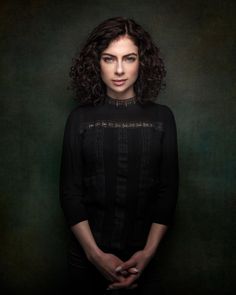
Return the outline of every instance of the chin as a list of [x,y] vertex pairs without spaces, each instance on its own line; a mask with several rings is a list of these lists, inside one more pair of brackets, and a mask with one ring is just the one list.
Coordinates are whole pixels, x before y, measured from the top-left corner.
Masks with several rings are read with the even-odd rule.
[[110,87],[110,91],[114,92],[115,93],[125,93],[129,91],[131,87],[126,88],[128,87],[125,88],[119,87],[116,88]]

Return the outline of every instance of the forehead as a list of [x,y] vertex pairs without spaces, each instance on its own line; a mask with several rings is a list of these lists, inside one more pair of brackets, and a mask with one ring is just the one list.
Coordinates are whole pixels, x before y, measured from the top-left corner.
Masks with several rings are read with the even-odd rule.
[[138,53],[138,48],[130,38],[126,36],[122,36],[112,41],[111,42],[107,48],[103,51],[104,55],[106,53],[114,54],[112,55],[117,55],[131,53]]

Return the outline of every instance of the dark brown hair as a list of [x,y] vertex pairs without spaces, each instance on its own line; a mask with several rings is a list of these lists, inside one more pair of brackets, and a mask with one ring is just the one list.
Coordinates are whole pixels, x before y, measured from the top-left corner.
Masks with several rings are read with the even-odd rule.
[[138,101],[144,103],[149,100],[155,101],[161,89],[165,84],[163,80],[166,74],[166,72],[163,61],[159,53],[159,48],[154,44],[150,35],[138,24],[132,19],[121,17],[114,17],[106,20],[101,23],[91,32],[81,50],[73,59],[73,63],[70,70],[71,88],[75,90],[76,98],[80,104],[95,103],[101,102],[106,97],[106,84],[102,81],[100,73],[100,57],[102,52],[109,46],[110,42],[116,39],[120,36],[128,35],[138,48],[139,54],[139,72],[138,77],[134,85],[134,91]]

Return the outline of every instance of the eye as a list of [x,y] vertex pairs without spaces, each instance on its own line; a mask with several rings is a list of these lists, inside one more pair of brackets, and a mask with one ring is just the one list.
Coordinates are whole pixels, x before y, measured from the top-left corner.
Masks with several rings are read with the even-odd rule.
[[103,60],[108,63],[112,62],[113,60],[113,58],[111,57],[104,57]]
[[125,59],[129,62],[133,62],[137,59],[134,57],[130,57],[132,56],[128,57]]

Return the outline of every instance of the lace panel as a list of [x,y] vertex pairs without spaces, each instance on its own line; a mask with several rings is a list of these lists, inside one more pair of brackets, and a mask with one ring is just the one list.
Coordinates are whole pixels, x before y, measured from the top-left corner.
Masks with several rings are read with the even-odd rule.
[[83,123],[85,124],[84,128],[92,128],[96,127],[111,128],[135,128],[140,127],[149,128],[151,127],[157,129],[155,130],[163,131],[163,124],[162,122],[154,121],[156,122],[142,121],[130,121],[126,122],[108,121],[99,121],[98,119],[98,121]]

